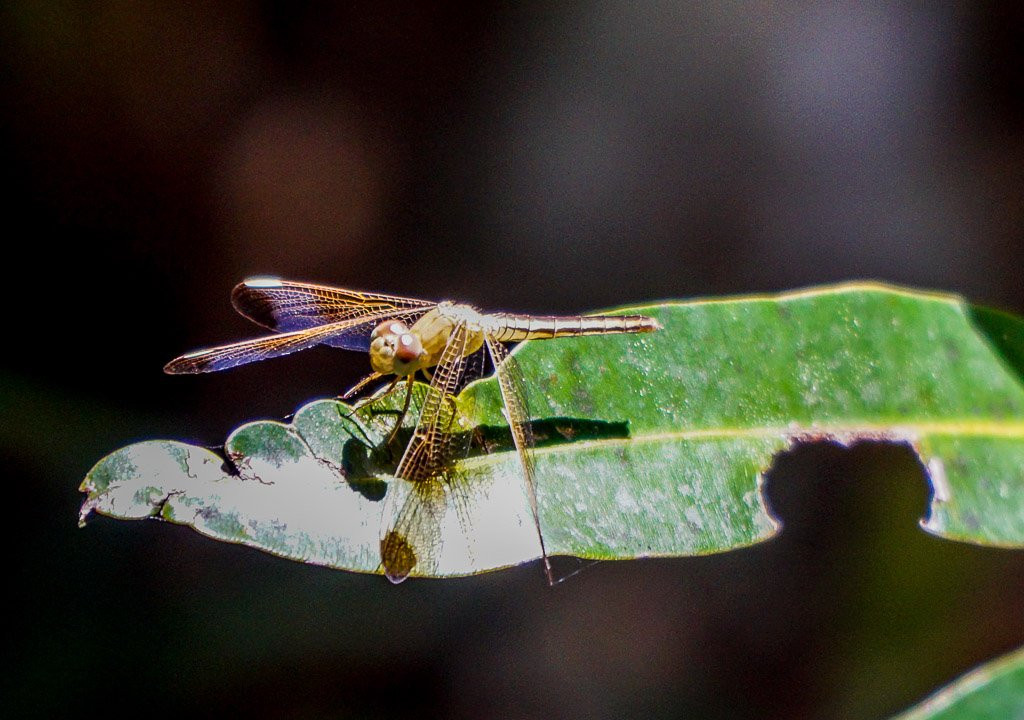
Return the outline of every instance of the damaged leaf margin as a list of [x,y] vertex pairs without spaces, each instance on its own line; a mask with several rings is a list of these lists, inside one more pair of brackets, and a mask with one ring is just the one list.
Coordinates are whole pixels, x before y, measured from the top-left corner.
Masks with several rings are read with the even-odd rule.
[[1024,650],[1019,650],[979,666],[942,689],[912,709],[891,720],[1004,720],[1008,718],[1018,718],[1024,715]]

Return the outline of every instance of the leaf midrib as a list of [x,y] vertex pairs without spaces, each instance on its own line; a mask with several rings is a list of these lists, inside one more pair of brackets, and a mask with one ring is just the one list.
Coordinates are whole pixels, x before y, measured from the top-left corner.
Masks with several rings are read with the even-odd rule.
[[[928,436],[984,437],[1024,440],[1024,422],[999,422],[964,419],[949,421],[895,421],[891,423],[864,423],[763,426],[743,428],[714,428],[690,429],[634,435],[626,438],[608,438],[556,444],[533,449],[533,454],[543,456],[603,449],[613,449],[636,445],[695,440],[733,439],[779,437],[785,439],[827,440],[831,438],[875,440],[889,442],[914,442]],[[466,459],[459,464],[464,468],[481,467],[491,464],[500,456],[515,452],[510,449]]]

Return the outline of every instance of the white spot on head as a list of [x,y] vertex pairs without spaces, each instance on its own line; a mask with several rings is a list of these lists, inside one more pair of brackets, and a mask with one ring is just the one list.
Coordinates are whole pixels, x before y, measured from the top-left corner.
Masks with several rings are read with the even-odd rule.
[[400,336],[400,342],[402,345],[407,347],[413,345],[415,340],[411,334],[405,333]]
[[392,322],[388,327],[388,332],[398,335],[404,332],[405,328],[404,324],[397,322]]
[[272,277],[255,277],[244,280],[244,284],[248,287],[257,288],[268,288],[279,287],[282,285],[282,281],[278,278]]

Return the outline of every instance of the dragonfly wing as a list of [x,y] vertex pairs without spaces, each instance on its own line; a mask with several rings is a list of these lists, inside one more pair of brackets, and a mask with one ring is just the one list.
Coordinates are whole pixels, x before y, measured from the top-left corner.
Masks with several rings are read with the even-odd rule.
[[188,353],[173,360],[164,367],[164,371],[170,374],[188,374],[218,371],[274,357],[282,356],[320,344],[327,343],[332,339],[354,330],[371,331],[373,325],[391,317],[390,312],[380,312],[372,315],[323,325],[316,327],[273,335]]
[[467,361],[466,352],[468,333],[465,322],[457,322],[433,372],[433,376],[421,408],[419,419],[411,439],[396,470],[396,476],[411,482],[423,480],[441,472],[447,467],[455,418],[454,394],[464,373]]
[[525,382],[519,366],[503,345],[488,334],[485,341],[493,362],[503,401],[506,417],[523,472],[525,486],[531,511],[538,536],[546,573],[549,584],[554,584],[551,566],[546,549],[540,522],[536,492],[535,465],[532,451],[534,443],[529,411],[526,401]]
[[381,537],[381,559],[385,574],[393,583],[401,582],[415,569],[421,573],[430,571],[437,567],[442,547],[442,523],[450,507],[454,507],[465,532],[466,516],[462,511],[464,500],[460,483],[449,471],[449,464],[456,446],[454,436],[456,415],[454,393],[465,371],[468,332],[465,322],[459,322],[454,328],[433,374],[432,380],[421,408],[418,422],[395,473],[396,478],[407,482],[404,498],[397,486],[388,490],[392,510],[385,513]]
[[410,326],[430,308],[399,312],[389,312],[381,316],[373,315],[381,318],[374,322],[364,322],[338,334],[329,337],[323,340],[323,344],[338,348],[360,352],[368,352],[370,348],[370,335],[378,323],[384,320],[396,320]]
[[436,478],[415,483],[390,488],[386,497],[380,545],[382,566],[386,577],[394,583],[402,582],[415,568],[422,574],[428,574],[437,569],[442,543],[441,532],[448,505],[447,494],[443,483]]
[[[392,317],[410,322],[437,304],[432,302],[377,293],[355,291],[314,284],[294,282],[268,278],[253,278],[240,283],[232,290],[232,303],[239,313],[256,323],[280,332],[287,332],[366,317],[389,311]],[[368,350],[368,343],[364,346],[354,334],[334,336],[329,344],[356,350]]]

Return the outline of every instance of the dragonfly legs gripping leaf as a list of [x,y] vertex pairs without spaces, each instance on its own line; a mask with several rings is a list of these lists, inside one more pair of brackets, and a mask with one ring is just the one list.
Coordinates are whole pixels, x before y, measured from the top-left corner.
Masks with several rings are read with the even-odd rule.
[[[401,428],[410,406],[414,384],[413,375],[407,376],[405,397],[402,409],[393,428],[385,441],[389,448],[396,438]],[[391,388],[393,390],[398,381],[397,377]]]
[[[369,397],[360,403],[360,406],[369,404],[378,403],[396,390],[400,382],[404,379],[406,388],[402,407],[398,414],[393,426],[383,442],[383,446],[392,449],[410,409],[413,392],[415,385],[414,379],[415,373],[404,376],[396,375],[388,384],[384,390]],[[372,382],[385,376],[381,373],[373,372],[364,377],[355,385],[338,398],[342,400],[348,400]],[[450,406],[449,421],[446,431],[450,431],[452,422],[457,414],[457,402],[453,395],[447,394],[443,401]],[[429,382],[433,379],[431,374],[425,370],[421,370]]]
[[[393,427],[386,439],[384,444],[390,447],[396,438],[401,428],[410,406],[413,387],[413,378],[411,374],[407,378],[407,387],[403,406]],[[342,400],[347,400],[355,395],[367,385],[375,380],[383,377],[383,373],[373,372],[363,378],[355,385],[338,398]],[[385,390],[378,396],[372,397],[369,401],[378,401],[394,392],[398,384],[403,378],[397,374],[390,382]]]

